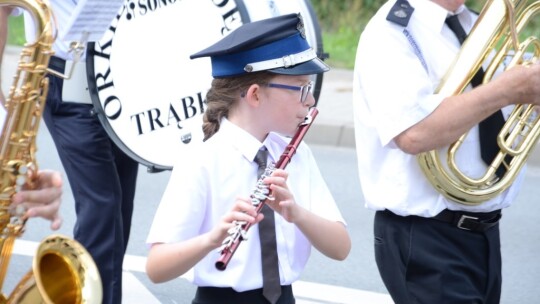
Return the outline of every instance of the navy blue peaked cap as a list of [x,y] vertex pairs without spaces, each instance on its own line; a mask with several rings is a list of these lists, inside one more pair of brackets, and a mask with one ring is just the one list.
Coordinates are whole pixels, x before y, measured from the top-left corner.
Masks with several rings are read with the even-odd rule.
[[330,69],[322,60],[317,57],[316,53],[306,40],[304,25],[300,14],[289,14],[244,24],[213,45],[189,57],[193,59],[203,57],[210,57],[212,65],[212,77],[217,78],[224,78],[243,75],[249,73],[260,71],[266,71],[278,74],[293,75],[308,75],[326,72]]

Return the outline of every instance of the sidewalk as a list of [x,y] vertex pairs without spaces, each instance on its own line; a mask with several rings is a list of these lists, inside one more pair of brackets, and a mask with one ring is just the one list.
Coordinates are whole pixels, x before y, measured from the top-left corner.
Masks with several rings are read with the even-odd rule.
[[[323,75],[321,91],[317,105],[319,113],[314,123],[305,137],[305,141],[311,144],[317,144],[341,147],[355,148],[353,111],[352,106],[352,93],[353,71],[344,69],[332,69]],[[4,62],[2,66],[2,86],[4,94],[8,94],[14,72],[19,59],[20,47],[7,46],[4,55]],[[540,166],[540,149],[535,148],[529,156],[528,164],[534,166]]]
[[[310,143],[355,148],[354,127],[352,99],[353,70],[333,69],[324,74],[321,93],[317,107],[320,111],[315,122],[306,136],[306,140]],[[538,141],[528,157],[526,164],[530,167],[540,167],[540,141]]]
[[354,127],[352,103],[352,89],[353,73],[351,70],[337,69],[332,69],[328,72],[324,73],[321,91],[317,105],[319,113],[314,123],[306,135],[306,141],[310,143],[355,148],[354,133]]
[[[309,143],[347,147],[354,147],[354,133],[352,107],[352,71],[341,69],[331,69],[330,71],[323,74],[322,86],[317,107],[319,111],[317,118],[304,139]],[[4,55],[2,67],[2,87],[4,94],[8,94],[20,55],[21,47],[7,46]]]

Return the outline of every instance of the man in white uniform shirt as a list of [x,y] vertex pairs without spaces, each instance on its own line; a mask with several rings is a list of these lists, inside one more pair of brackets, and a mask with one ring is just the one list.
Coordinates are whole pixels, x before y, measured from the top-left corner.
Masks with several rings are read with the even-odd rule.
[[458,156],[457,163],[475,176],[487,169],[480,152],[479,122],[502,109],[506,115],[509,106],[516,102],[540,104],[540,67],[537,63],[529,68],[517,67],[503,73],[489,83],[468,89],[464,93],[454,96],[442,96],[434,93],[461,47],[459,39],[445,22],[448,16],[456,16],[466,32],[471,30],[477,15],[464,6],[464,1],[399,0],[386,2],[370,21],[362,34],[358,45],[354,77],[354,109],[356,140],[360,180],[367,207],[376,210],[374,228],[376,262],[385,285],[396,303],[499,303],[501,283],[501,259],[498,221],[504,208],[509,206],[515,197],[521,184],[522,175],[502,194],[477,206],[467,206],[447,199],[430,184],[419,166],[416,154],[438,149],[445,155],[449,145],[469,131]]

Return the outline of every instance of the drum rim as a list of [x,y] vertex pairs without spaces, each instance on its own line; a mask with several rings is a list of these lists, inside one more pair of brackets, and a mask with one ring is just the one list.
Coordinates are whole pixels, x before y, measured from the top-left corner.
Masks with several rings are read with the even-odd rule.
[[127,155],[134,160],[148,168],[147,171],[151,173],[164,171],[172,169],[172,166],[163,166],[149,161],[140,156],[124,143],[124,142],[113,129],[105,114],[103,106],[99,97],[95,75],[94,57],[96,53],[95,48],[95,42],[89,42],[87,46],[87,58],[86,63],[88,87],[94,108],[94,112],[104,129],[115,145],[123,151]]

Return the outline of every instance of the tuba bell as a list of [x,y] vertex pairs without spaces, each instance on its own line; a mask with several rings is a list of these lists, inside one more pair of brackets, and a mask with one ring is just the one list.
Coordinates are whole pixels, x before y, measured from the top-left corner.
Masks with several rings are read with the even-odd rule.
[[[540,40],[532,36],[525,39],[520,44],[518,35],[522,34],[526,26],[540,11],[540,1],[500,0],[486,1],[477,21],[451,67],[435,92],[444,96],[457,95],[465,89],[481,66],[487,66],[483,83],[489,82],[497,70],[504,68],[508,69],[516,65],[530,65],[537,61],[540,56]],[[422,170],[431,184],[448,199],[464,205],[478,205],[498,195],[509,187],[514,181],[535,145],[540,134],[540,120],[533,105],[517,104],[499,133],[497,140],[499,152],[482,177],[472,177],[465,175],[456,164],[455,157],[458,150],[467,134],[463,135],[447,149],[446,164],[442,162],[438,151],[431,151],[419,154],[417,158]],[[500,177],[495,174],[502,165],[506,169],[506,173]],[[507,58],[512,58],[507,62]]]
[[[37,38],[35,42],[26,44],[23,48],[15,77],[6,102],[6,117],[0,139],[0,291],[3,286],[13,249],[15,239],[23,234],[25,226],[24,211],[11,207],[11,198],[25,184],[33,186],[38,170],[35,155],[36,149],[36,137],[48,89],[47,69],[50,57],[53,53],[52,46],[54,41],[52,20],[53,16],[47,0],[0,0],[0,6],[14,6],[22,8],[32,15],[36,29]],[[0,303],[46,303],[50,304],[65,303],[102,303],[102,285],[98,270],[92,258],[83,246],[76,241],[60,235],[51,235],[41,242],[34,258],[32,268],[16,286],[8,298],[0,292]]]

